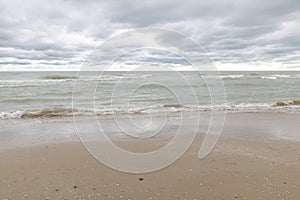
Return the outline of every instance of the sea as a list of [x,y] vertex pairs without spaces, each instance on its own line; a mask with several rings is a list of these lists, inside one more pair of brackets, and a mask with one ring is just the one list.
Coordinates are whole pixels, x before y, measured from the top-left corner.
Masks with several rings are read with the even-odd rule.
[[[110,72],[52,72],[0,72],[0,120],[21,119],[59,119],[64,117],[97,115],[105,117],[128,114],[136,115],[143,114],[160,115],[166,113],[170,116],[185,113],[204,112],[214,110],[230,112],[300,112],[300,72],[292,71],[261,71],[257,72],[249,71],[205,72],[181,72],[171,73],[166,71],[158,72],[150,72],[138,71],[130,73],[118,71]],[[211,95],[211,91],[215,91],[214,87],[221,88],[223,92]]]

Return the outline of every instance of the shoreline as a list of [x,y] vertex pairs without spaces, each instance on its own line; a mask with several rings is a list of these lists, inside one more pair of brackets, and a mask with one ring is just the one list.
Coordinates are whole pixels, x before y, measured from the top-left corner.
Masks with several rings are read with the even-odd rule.
[[[300,129],[299,119],[300,113],[263,112],[259,113],[247,112],[241,113],[227,113],[223,130],[221,136],[236,139],[267,141],[300,142],[300,136],[298,133]],[[58,118],[34,120],[29,119],[13,120],[0,120],[0,124],[2,128],[0,131],[0,149],[13,149],[17,147],[25,147],[42,145],[50,143],[50,144],[70,142],[80,142],[73,117],[67,118]],[[152,131],[156,129],[165,118],[153,118],[154,125],[159,125],[150,128],[143,133],[144,129],[137,130],[131,124],[130,119],[122,118],[118,118],[122,124],[122,128],[125,128],[128,134],[124,134],[122,129],[116,124],[115,119],[106,117],[100,118],[96,117],[102,124],[102,128],[112,141],[129,141],[135,139],[129,135],[135,133],[146,137]],[[184,123],[180,124],[180,117],[168,117],[166,124],[162,124],[166,127],[158,134],[153,137],[155,138],[173,137],[177,129],[181,126],[185,133],[189,134],[195,129],[197,117],[201,117],[200,118],[197,134],[202,135],[207,132],[208,126],[210,122],[210,117],[209,113],[203,112],[199,114],[184,116]],[[84,134],[88,134],[91,141],[95,139],[99,140],[99,126],[95,117],[85,117],[76,118],[77,125]],[[150,118],[142,118],[136,117],[138,123],[148,123]],[[213,123],[211,128],[215,128]]]

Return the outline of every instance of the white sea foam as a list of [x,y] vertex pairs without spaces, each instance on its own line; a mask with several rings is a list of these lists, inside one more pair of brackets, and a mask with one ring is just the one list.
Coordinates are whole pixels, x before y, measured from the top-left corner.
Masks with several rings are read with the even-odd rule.
[[17,119],[40,118],[51,118],[70,117],[74,115],[78,116],[85,115],[89,116],[94,115],[101,115],[106,116],[130,114],[130,115],[147,114],[157,115],[166,114],[170,115],[180,113],[205,112],[214,110],[218,111],[239,112],[250,112],[271,111],[273,110],[291,112],[300,111],[300,100],[288,100],[286,101],[264,102],[243,102],[237,103],[219,104],[211,105],[213,104],[199,105],[186,105],[172,104],[156,105],[140,107],[118,107],[88,108],[81,109],[61,108],[45,108],[38,110],[28,110],[18,111],[4,112],[0,112],[0,119]]
[[233,74],[231,75],[205,75],[201,76],[204,78],[213,79],[240,79],[244,78],[244,75],[240,74]]

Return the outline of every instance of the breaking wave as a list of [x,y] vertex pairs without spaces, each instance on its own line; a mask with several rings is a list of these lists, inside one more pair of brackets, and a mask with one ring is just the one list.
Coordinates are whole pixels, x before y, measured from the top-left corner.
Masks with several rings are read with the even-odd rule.
[[70,76],[56,75],[48,75],[43,78],[46,79],[59,80],[64,79],[78,79],[78,77],[76,76]]
[[43,108],[45,109],[37,110],[32,109],[32,110],[17,111],[11,112],[0,112],[0,119],[25,119],[32,118],[30,119],[39,118],[44,118],[61,117],[72,116],[72,114],[78,111],[75,109],[53,108]]
[[239,79],[264,79],[268,80],[285,79],[295,79],[300,78],[299,74],[293,74],[295,75],[289,74],[277,74],[261,75],[258,73],[250,73],[248,74],[237,74],[219,75],[204,75],[202,76],[203,78],[212,79],[232,80]]
[[209,104],[205,105],[193,105],[171,104],[156,105],[141,107],[115,107],[117,108],[105,107],[96,109],[90,108],[83,109],[61,108],[51,108],[35,109],[20,111],[4,112],[0,112],[0,119],[24,119],[47,118],[53,118],[70,117],[74,115],[79,116],[103,115],[124,114],[150,114],[170,113],[189,113],[197,111],[208,111],[215,110],[233,112],[255,112],[276,110],[281,111],[291,111],[300,112],[300,100],[288,100],[286,101],[262,102],[247,102],[233,103],[214,105]]

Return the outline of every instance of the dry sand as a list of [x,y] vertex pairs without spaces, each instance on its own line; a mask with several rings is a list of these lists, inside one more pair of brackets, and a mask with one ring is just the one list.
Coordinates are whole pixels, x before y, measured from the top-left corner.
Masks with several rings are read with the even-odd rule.
[[[1,199],[79,199],[193,199],[293,199],[300,199],[300,143],[252,141],[222,138],[208,157],[202,160],[197,158],[201,138],[199,136],[189,150],[178,160],[170,166],[156,172],[144,174],[128,174],[113,170],[101,164],[88,153],[80,143],[51,144],[35,147],[20,148],[12,150],[1,150],[0,155],[0,195]],[[135,151],[143,151],[147,149],[158,147],[164,143],[164,139],[153,139],[144,141],[130,141],[119,142],[119,145]]]

